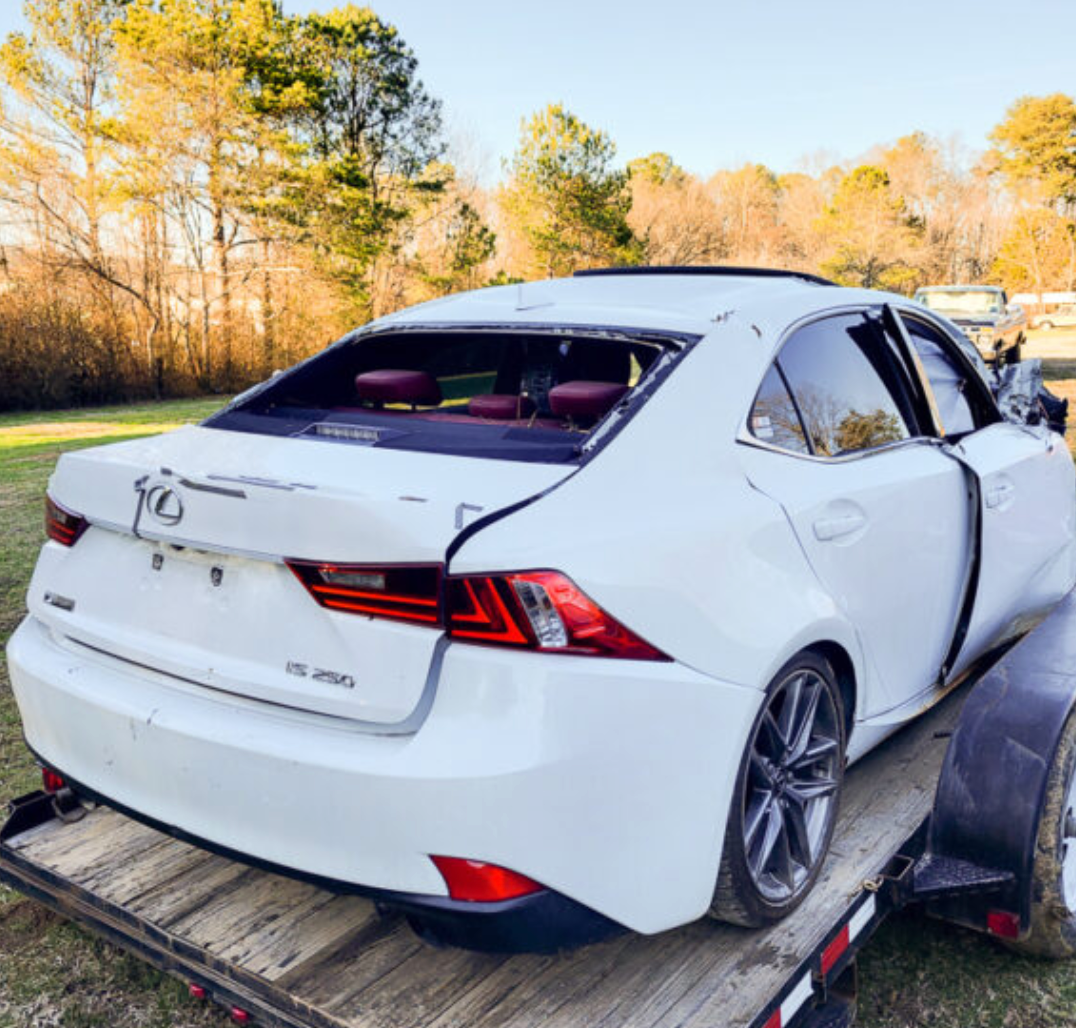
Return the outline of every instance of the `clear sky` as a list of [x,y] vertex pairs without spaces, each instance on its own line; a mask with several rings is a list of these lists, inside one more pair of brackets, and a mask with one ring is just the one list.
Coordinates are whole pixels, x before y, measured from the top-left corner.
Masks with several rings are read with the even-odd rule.
[[[662,149],[690,170],[703,175],[750,160],[766,163],[779,172],[797,169],[821,154],[829,161],[856,157],[871,147],[918,129],[976,150],[986,147],[986,135],[1018,95],[1076,91],[1076,0],[975,0],[907,0],[880,4],[865,0],[613,0],[369,0],[377,14],[396,25],[419,59],[420,73],[430,91],[443,100],[448,124],[485,159],[484,176],[493,179],[516,144],[521,118],[553,101],[561,101],[586,122],[610,132],[624,160]],[[21,0],[0,0],[0,33],[19,27]],[[331,8],[334,0],[284,0],[289,14]]]

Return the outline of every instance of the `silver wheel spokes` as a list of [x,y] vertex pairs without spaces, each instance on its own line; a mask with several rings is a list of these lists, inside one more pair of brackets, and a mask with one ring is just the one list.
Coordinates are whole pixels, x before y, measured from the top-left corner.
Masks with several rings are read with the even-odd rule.
[[[768,901],[785,903],[799,892],[822,856],[836,797],[840,755],[840,731],[835,704],[822,678],[814,671],[800,670],[787,677],[772,694],[751,745],[743,802],[743,839],[748,870],[756,887]],[[1076,872],[1076,848],[1074,844],[1074,868]]]
[[1061,849],[1060,853],[1061,873],[1061,895],[1069,914],[1076,914],[1076,773],[1073,773],[1063,811],[1061,826]]

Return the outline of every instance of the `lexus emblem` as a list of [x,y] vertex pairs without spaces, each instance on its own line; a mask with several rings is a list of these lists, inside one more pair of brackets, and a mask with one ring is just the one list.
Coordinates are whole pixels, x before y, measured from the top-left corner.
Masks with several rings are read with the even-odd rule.
[[183,505],[179,495],[170,487],[163,485],[157,485],[150,489],[145,500],[146,511],[151,518],[161,524],[168,526],[176,525],[182,519],[184,511]]

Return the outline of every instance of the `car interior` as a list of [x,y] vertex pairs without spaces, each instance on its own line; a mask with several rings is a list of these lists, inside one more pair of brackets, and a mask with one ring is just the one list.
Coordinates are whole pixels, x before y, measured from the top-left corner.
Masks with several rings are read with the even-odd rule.
[[[520,442],[531,447],[555,440],[573,447],[627,398],[654,367],[666,346],[656,340],[576,334],[567,332],[487,332],[443,330],[388,332],[348,339],[268,384],[209,423],[218,427],[283,434],[305,434],[368,444],[456,452],[492,443],[495,434],[501,449]],[[254,428],[249,416],[281,422],[279,426]],[[485,443],[465,440],[458,434],[478,431]],[[347,426],[365,426],[350,432]]]

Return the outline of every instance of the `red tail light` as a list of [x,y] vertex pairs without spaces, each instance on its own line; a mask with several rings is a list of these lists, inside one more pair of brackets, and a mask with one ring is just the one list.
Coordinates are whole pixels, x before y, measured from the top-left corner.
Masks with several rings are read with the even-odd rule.
[[50,793],[55,793],[63,790],[66,786],[66,782],[60,775],[48,768],[42,768],[42,782],[44,791]]
[[476,576],[448,580],[446,588],[446,605],[449,632],[454,638],[509,645],[534,646],[535,639],[525,618],[521,618],[518,605],[504,578]]
[[327,608],[370,616],[437,626],[442,622],[440,611],[441,568],[437,565],[406,565],[377,567],[364,565],[315,563],[290,561],[288,565],[318,603]]
[[1020,918],[1018,914],[1001,910],[990,910],[987,914],[987,932],[1001,938],[1014,939],[1020,938]]
[[493,864],[452,857],[430,856],[444,878],[452,899],[479,902],[495,902],[511,899],[541,891],[542,886],[526,876]]
[[606,613],[564,575],[550,571],[535,571],[496,576],[469,576],[447,579],[446,602],[449,634],[454,638],[486,643],[515,645],[547,652],[643,660],[668,661],[668,657]]
[[45,529],[49,538],[67,547],[73,546],[78,540],[88,526],[86,519],[80,515],[67,510],[58,504],[46,494],[45,503]]
[[444,579],[440,565],[411,565],[381,566],[321,563],[292,560],[287,565],[319,604],[329,609],[447,629],[449,636],[460,641],[525,648],[545,652],[667,662],[670,658],[614,619],[582,592],[568,577],[554,571],[533,571],[495,575],[470,575]]

